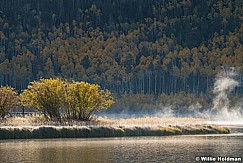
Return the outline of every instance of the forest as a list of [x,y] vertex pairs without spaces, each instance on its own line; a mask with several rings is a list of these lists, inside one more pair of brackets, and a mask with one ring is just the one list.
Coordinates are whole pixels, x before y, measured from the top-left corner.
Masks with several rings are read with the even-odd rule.
[[[0,85],[12,86],[20,92],[27,88],[30,82],[44,78],[66,78],[70,80],[81,81],[98,84],[103,88],[108,89],[119,95],[127,93],[159,95],[164,94],[169,95],[181,92],[187,94],[202,95],[211,93],[216,74],[224,68],[235,67],[238,73],[237,78],[238,82],[243,82],[243,4],[243,0],[40,0],[0,0]],[[234,94],[243,94],[243,86],[241,85],[235,89]]]

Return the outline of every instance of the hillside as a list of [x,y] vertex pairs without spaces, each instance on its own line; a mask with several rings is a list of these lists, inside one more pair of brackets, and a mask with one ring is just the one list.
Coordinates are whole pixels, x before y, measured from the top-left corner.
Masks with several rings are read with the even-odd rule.
[[[21,91],[32,81],[41,78],[61,77],[81,81],[96,83],[119,94],[126,92],[139,93],[145,93],[158,95],[162,93],[168,94],[182,92],[196,94],[207,94],[212,88],[215,75],[225,67],[236,67],[239,74],[237,78],[242,82],[243,66],[243,0],[237,0],[143,0],[56,0],[1,0],[0,5],[0,85],[10,85]],[[243,94],[243,86],[236,88],[235,93]]]

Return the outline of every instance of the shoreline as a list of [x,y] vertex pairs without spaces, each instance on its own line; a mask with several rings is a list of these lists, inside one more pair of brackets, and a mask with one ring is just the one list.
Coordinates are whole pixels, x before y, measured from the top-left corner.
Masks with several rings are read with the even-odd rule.
[[32,139],[67,138],[96,138],[117,137],[121,137],[144,136],[162,136],[183,135],[191,135],[214,134],[229,134],[230,132],[229,128],[216,125],[202,125],[170,126],[165,127],[163,126],[105,126],[99,125],[101,126],[0,126],[0,139]]
[[0,139],[35,139],[58,138],[95,138],[118,137],[145,136],[159,136],[182,135],[191,135],[214,134],[229,134],[231,130],[227,127],[224,127],[213,123],[205,119],[193,118],[161,118],[155,117],[133,118],[109,118],[99,117],[92,121],[85,122],[81,121],[74,121],[59,123],[52,121],[47,121],[41,116],[27,116],[25,117],[13,117],[6,119],[5,123],[0,123]]

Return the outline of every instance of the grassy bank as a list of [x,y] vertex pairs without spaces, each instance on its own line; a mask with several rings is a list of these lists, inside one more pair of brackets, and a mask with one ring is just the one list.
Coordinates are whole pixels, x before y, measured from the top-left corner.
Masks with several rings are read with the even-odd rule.
[[78,127],[73,126],[69,127],[67,126],[63,127],[51,126],[44,126],[36,127],[32,126],[26,127],[0,127],[0,139],[31,139],[54,138],[78,138],[111,137],[115,137],[138,136],[157,136],[180,135],[204,134],[225,134],[229,133],[229,129],[223,127],[219,127],[214,125],[196,125],[194,126],[174,126],[164,127],[160,126],[154,127],[131,126],[125,127],[127,126],[117,126],[119,127],[111,126],[98,126],[92,127],[82,126]]
[[160,118],[154,117],[138,118],[120,119],[98,118],[91,122],[66,122],[61,124],[53,122],[46,122],[43,118],[39,117],[18,117],[14,118],[10,118],[2,124],[1,122],[0,131],[0,139],[27,139],[62,138],[78,138],[111,137],[143,136],[157,136],[180,135],[210,134],[226,134],[230,133],[229,129],[224,127],[220,127],[216,125],[207,124],[207,121],[202,119],[186,118]]

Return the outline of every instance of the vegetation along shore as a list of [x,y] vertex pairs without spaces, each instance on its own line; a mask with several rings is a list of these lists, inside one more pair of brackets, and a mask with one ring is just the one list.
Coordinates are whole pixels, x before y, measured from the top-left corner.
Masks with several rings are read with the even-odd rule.
[[158,136],[181,135],[210,134],[227,134],[231,132],[228,128],[210,124],[206,121],[201,119],[187,118],[159,118],[153,117],[139,118],[119,119],[97,118],[94,120],[87,122],[76,121],[76,122],[63,123],[51,121],[47,122],[41,117],[30,117],[14,117],[10,118],[1,124],[0,129],[0,139],[34,139],[57,138],[86,138],[109,137],[118,137],[141,136]]

